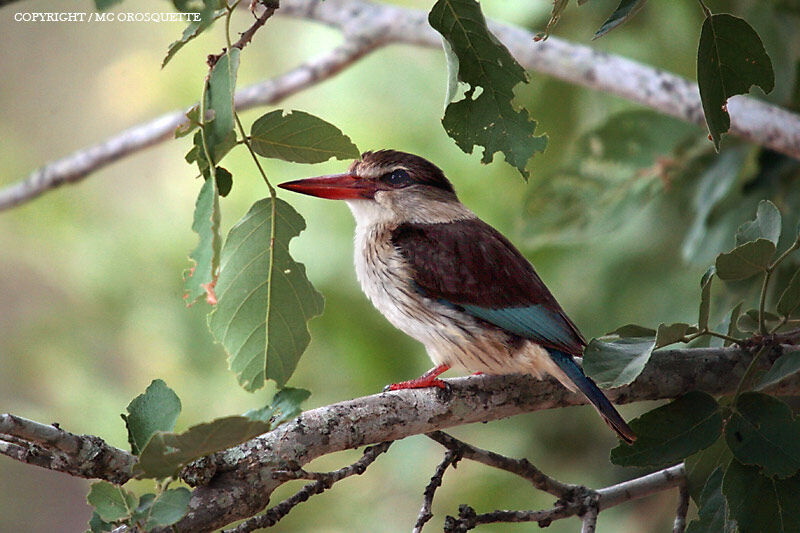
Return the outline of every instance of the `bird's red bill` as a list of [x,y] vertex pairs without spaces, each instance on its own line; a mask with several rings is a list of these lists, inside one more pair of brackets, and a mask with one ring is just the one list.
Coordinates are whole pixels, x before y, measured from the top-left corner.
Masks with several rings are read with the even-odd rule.
[[343,200],[372,198],[375,192],[370,180],[365,180],[351,174],[336,174],[291,181],[277,185],[284,189],[321,198]]

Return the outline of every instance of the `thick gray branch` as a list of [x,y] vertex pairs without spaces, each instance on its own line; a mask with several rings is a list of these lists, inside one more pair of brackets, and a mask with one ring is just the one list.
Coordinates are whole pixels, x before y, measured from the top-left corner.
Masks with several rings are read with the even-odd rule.
[[[307,411],[294,421],[230,450],[220,453],[189,468],[184,476],[191,484],[193,479],[203,479],[208,468],[216,472],[211,484],[194,489],[189,513],[179,524],[179,531],[211,531],[235,520],[251,516],[265,507],[271,493],[283,482],[272,477],[275,470],[287,470],[287,464],[304,464],[322,455],[464,424],[494,420],[533,411],[586,403],[583,397],[569,392],[554,381],[540,381],[524,376],[474,376],[448,380],[452,386],[450,394],[431,390],[404,390],[373,395]],[[665,350],[656,352],[642,375],[631,385],[607,392],[616,403],[672,398],[696,388],[716,395],[733,393],[751,355],[736,348],[717,349]],[[627,498],[624,491],[647,491],[659,486],[663,480],[646,480],[635,487],[620,485],[625,489],[600,491],[599,510],[615,504],[619,498]],[[786,380],[769,392],[778,394],[797,394],[800,390],[800,376]]]
[[[427,24],[427,12],[359,0],[283,0],[276,14],[317,21],[342,30],[345,42],[339,47],[275,79],[237,92],[237,109],[241,110],[260,105],[272,104],[334,75],[374,49],[392,43],[403,43],[429,47],[441,47],[441,37]],[[682,120],[704,126],[704,120],[696,82],[620,57],[552,37],[545,41],[534,42],[532,33],[520,28],[491,22],[490,27],[526,69],[559,78],[568,82],[612,94]],[[176,127],[185,122],[183,109],[124,131],[108,140],[45,165],[24,180],[0,190],[0,211],[30,200],[53,188],[82,180],[93,172],[115,161],[170,138]],[[738,96],[729,101],[728,108],[731,118],[730,134],[800,159],[800,116],[753,98]]]
[[80,477],[101,479],[120,484],[131,478],[131,468],[135,461],[135,456],[109,445],[98,437],[85,435],[75,435],[52,425],[47,425],[9,414],[0,414],[0,452],[20,461]]

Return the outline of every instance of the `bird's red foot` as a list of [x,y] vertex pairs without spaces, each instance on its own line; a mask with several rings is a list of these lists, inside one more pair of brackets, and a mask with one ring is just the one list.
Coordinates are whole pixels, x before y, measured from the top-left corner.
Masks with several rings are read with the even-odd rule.
[[435,387],[446,389],[448,386],[446,382],[436,378],[442,373],[446,371],[450,368],[448,365],[439,365],[419,377],[415,379],[394,384],[387,387],[387,390],[394,390],[411,389]]

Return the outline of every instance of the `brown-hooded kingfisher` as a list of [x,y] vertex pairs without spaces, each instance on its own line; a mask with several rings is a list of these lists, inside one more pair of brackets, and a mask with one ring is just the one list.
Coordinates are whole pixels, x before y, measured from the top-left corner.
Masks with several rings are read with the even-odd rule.
[[436,377],[451,367],[489,374],[525,373],[541,378],[549,373],[571,391],[581,390],[612,429],[626,442],[633,442],[636,436],[608,399],[573,359],[581,355],[587,342],[537,274],[530,262],[499,232],[481,220],[459,201],[452,185],[439,168],[421,157],[391,149],[365,153],[345,173],[292,181],[279,185],[285,189],[322,198],[346,200],[355,218],[355,267],[360,286],[378,310],[396,327],[423,344],[436,366],[419,378],[390,386],[392,390],[446,385]]

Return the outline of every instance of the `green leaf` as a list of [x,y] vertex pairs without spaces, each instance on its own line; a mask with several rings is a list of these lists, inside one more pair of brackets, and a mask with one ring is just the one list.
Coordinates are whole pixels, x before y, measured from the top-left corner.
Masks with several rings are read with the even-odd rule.
[[708,328],[709,315],[710,311],[711,293],[711,287],[713,278],[715,271],[715,267],[713,266],[706,271],[701,280],[701,300],[699,308],[698,323],[698,328],[702,330]]
[[228,195],[231,190],[232,186],[232,175],[225,167],[217,166],[215,170],[216,183],[219,196],[224,197]]
[[644,5],[647,0],[621,0],[620,4],[595,34],[593,38],[597,39],[628,20],[636,14]]
[[781,356],[774,362],[772,366],[761,378],[755,388],[757,390],[762,390],[770,386],[778,383],[784,379],[800,371],[800,349]]
[[656,330],[635,324],[628,324],[623,326],[622,326],[611,332],[607,333],[608,336],[615,335],[622,338],[629,337],[638,337],[642,338],[651,337],[655,337],[656,333]]
[[637,436],[637,440],[631,445],[621,445],[611,450],[611,461],[615,464],[623,466],[660,466],[672,464],[712,445],[720,436],[722,428],[722,418],[719,406],[714,398],[704,392],[692,391],[665,405],[649,412],[630,422],[630,427]]
[[744,465],[734,459],[727,470],[722,481],[722,491],[727,501],[730,517],[736,521],[740,533],[756,532],[783,533],[792,533],[800,531],[800,474],[786,480],[772,479],[761,474],[756,467]]
[[626,337],[610,341],[604,341],[597,339],[592,339],[584,352],[583,367],[586,373],[592,377],[602,388],[613,388],[628,384],[635,380],[641,372],[652,354],[655,343],[654,339],[650,338]]
[[219,232],[220,222],[220,215],[218,195],[214,180],[206,179],[201,189],[196,202],[192,227],[193,231],[198,234],[199,241],[197,246],[191,253],[189,257],[195,264],[192,268],[184,272],[184,280],[185,300],[188,306],[195,303],[201,296],[205,296],[212,305],[215,301],[213,287],[217,274],[221,244],[221,237]]
[[212,69],[207,82],[205,102],[207,107],[202,115],[207,116],[207,110],[213,110],[214,114],[213,120],[205,120],[203,126],[210,156],[214,163],[218,163],[236,142],[233,99],[239,63],[239,48],[233,48],[230,52],[223,54],[217,61]]
[[182,433],[156,432],[143,450],[139,457],[139,461],[134,467],[134,472],[139,477],[160,479],[172,476],[184,465],[193,460],[220,450],[224,450],[246,441],[269,430],[269,425],[259,421],[254,421],[242,416],[230,416],[194,426]]
[[[268,198],[256,202],[245,216],[231,229],[222,251],[220,273],[216,284],[217,306],[209,318],[209,326],[216,339],[225,347],[231,368],[236,374],[240,384],[247,390],[252,391],[262,387],[267,379],[273,379],[282,387],[289,378],[310,340],[306,322],[323,311],[323,299],[307,279],[304,266],[294,261],[289,254],[289,242],[305,228],[305,221],[290,205],[278,198],[274,203]],[[274,248],[270,249],[273,208],[275,212]]]
[[131,515],[135,508],[137,499],[133,493],[123,488],[104,481],[100,481],[91,484],[89,493],[87,497],[88,503],[95,508],[95,511],[104,522],[113,522],[121,520]]
[[685,467],[687,479],[687,487],[692,498],[699,505],[702,501],[702,492],[707,485],[709,477],[719,467],[726,467],[730,462],[733,456],[725,440],[724,436],[720,436],[710,447],[701,450],[686,458],[685,463]]
[[301,404],[310,397],[311,392],[305,389],[287,387],[278,391],[272,401],[273,412],[272,427],[279,425],[295,418],[302,412]]
[[755,220],[749,221],[742,224],[738,229],[736,235],[736,245],[738,246],[747,242],[754,241],[758,239],[765,239],[770,241],[777,246],[781,231],[781,216],[779,211],[773,203],[767,200],[762,200],[759,203]]
[[777,304],[777,310],[780,315],[786,317],[790,317],[800,309],[800,269],[798,269],[793,276],[787,286],[782,293]]
[[760,466],[766,476],[790,477],[800,469],[800,420],[795,420],[788,405],[774,397],[754,392],[742,393],[735,405],[735,410],[727,424],[725,430],[727,443],[737,460],[743,464]]
[[534,136],[536,121],[530,120],[527,110],[513,107],[514,87],[521,82],[527,82],[526,73],[510,53],[489,30],[479,4],[474,0],[438,0],[430,12],[429,19],[430,25],[440,33],[452,48],[459,61],[458,79],[469,86],[463,99],[448,105],[442,123],[447,133],[465,153],[471,153],[476,144],[484,147],[482,163],[491,163],[495,153],[499,151],[505,155],[506,162],[517,168],[526,180],[529,174],[524,167],[536,151],[543,151],[546,145],[546,136]]
[[133,454],[138,455],[145,446],[153,434],[158,431],[171,431],[174,427],[181,409],[181,404],[180,400],[173,390],[168,387],[163,380],[157,379],[152,381],[144,393],[133,399],[127,407],[128,415],[121,415],[125,421],[128,432],[128,437]]
[[731,252],[720,254],[716,260],[716,271],[719,278],[726,281],[743,280],[765,271],[770,264],[776,249],[775,244],[768,240],[759,238],[755,241],[745,243],[734,248]]
[[698,511],[698,519],[691,521],[685,533],[733,533],[735,529],[734,524],[727,518],[728,514],[727,504],[722,493],[722,487],[724,468],[720,465],[710,474],[699,498]]
[[254,122],[251,129],[251,140],[253,151],[264,157],[281,159],[286,161],[302,163],[318,163],[326,161],[333,157],[340,160],[357,158],[361,155],[355,144],[335,126],[311,114],[295,110],[284,114],[284,110],[276,110],[263,115]]
[[[215,20],[225,15],[226,9],[216,9],[218,2],[215,0],[204,0],[205,7],[199,11],[200,15],[200,20],[190,22],[183,32],[181,38],[169,45],[168,52],[162,63],[161,67],[164,68],[166,65],[183,46],[196,37],[212,25]],[[181,2],[173,2],[180,11],[188,11],[189,5],[185,9],[181,9]],[[197,12],[196,8],[192,7],[193,12]]]
[[146,523],[149,517],[153,502],[155,501],[156,495],[153,493],[145,493],[140,496],[137,508],[132,515],[130,521],[141,525]]
[[658,349],[671,344],[682,341],[685,335],[698,331],[696,328],[685,323],[675,323],[668,325],[662,323],[659,326],[657,331],[654,349]]
[[775,78],[771,61],[757,32],[744,20],[728,14],[715,14],[706,18],[702,27],[698,50],[697,69],[697,77],[702,104],[707,124],[716,149],[719,150],[721,134],[727,132],[730,126],[730,119],[726,106],[727,101],[731,96],[748,93],[752,85],[758,85],[767,94],[774,88]]
[[183,487],[173,489],[169,489],[160,494],[151,504],[149,519],[145,527],[149,531],[154,528],[158,527],[169,526],[176,523],[187,513],[191,492]]
[[[563,12],[566,8],[570,0],[553,0],[553,7],[551,13],[550,19],[549,19],[544,32],[537,34],[534,40],[538,41],[547,39],[551,30],[558,22]],[[579,0],[579,4],[584,3]]]
[[253,420],[259,420],[270,423],[272,428],[295,418],[302,412],[300,405],[304,401],[310,396],[311,392],[305,389],[286,387],[277,392],[273,398],[271,404],[260,409],[248,411],[243,415]]
[[[757,309],[751,309],[738,317],[736,324],[737,328],[742,331],[752,333],[759,330],[759,314]],[[768,329],[778,323],[780,317],[765,310],[764,315],[764,319]]]
[[93,511],[93,512],[88,524],[90,533],[101,533],[108,532],[113,530],[115,526],[113,524],[103,521],[100,517],[97,511]]

